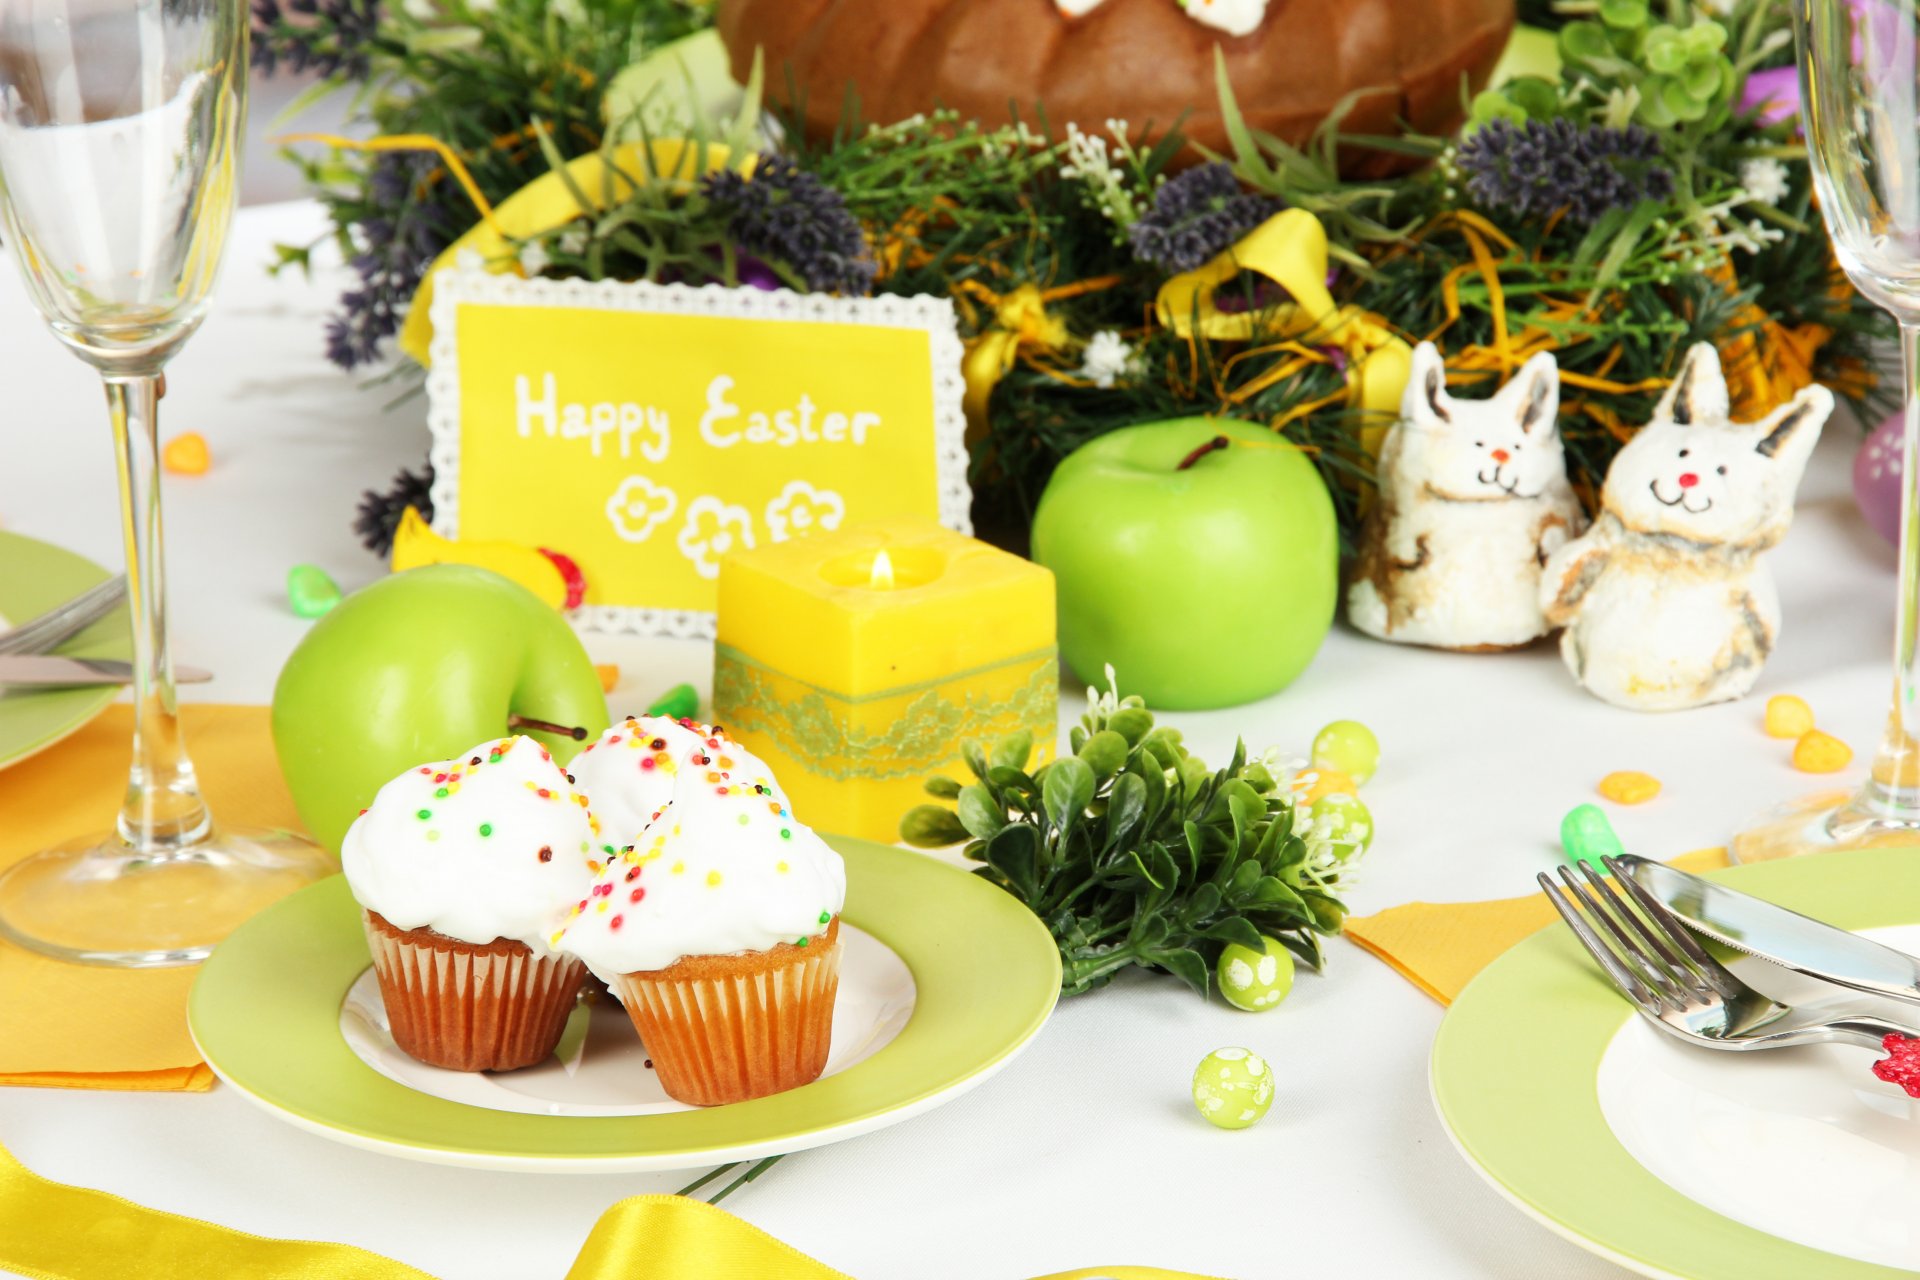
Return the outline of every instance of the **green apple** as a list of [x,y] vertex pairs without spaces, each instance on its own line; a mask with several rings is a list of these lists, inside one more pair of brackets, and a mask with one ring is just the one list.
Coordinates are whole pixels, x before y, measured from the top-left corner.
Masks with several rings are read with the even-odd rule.
[[1309,664],[1331,625],[1338,593],[1338,531],[1331,497],[1310,460],[1270,431],[1248,423],[1202,416],[1126,428],[1092,439],[1061,462],[1040,500],[1032,528],[1033,558],[1056,574],[1061,654],[1081,679],[1101,684],[1104,666],[1114,666],[1122,694],[1140,694],[1152,708],[1211,709],[1249,702],[1281,690]]
[[[336,853],[347,829],[383,784],[419,763],[451,757],[485,740],[510,734],[509,714],[584,729],[591,739],[608,726],[606,703],[594,666],[566,620],[526,588],[488,570],[444,563],[393,574],[349,596],[316,623],[289,657],[275,685],[271,725],[280,763],[298,812],[315,840]],[[533,732],[564,764],[582,745],[569,737]]]

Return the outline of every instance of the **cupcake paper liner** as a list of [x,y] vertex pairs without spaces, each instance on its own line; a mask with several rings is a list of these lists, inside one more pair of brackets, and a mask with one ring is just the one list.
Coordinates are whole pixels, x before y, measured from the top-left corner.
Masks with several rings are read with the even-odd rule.
[[805,946],[783,943],[771,950],[732,956],[687,957],[662,970],[619,975],[608,984],[636,1025],[665,1092],[678,1101],[708,1107],[771,1095],[814,1081],[822,1072],[828,1055],[841,952],[837,920]]
[[461,1071],[503,1071],[539,1064],[553,1053],[585,977],[584,965],[576,958],[562,955],[536,956],[525,943],[503,938],[482,945],[451,938],[428,929],[401,930],[371,910],[364,910],[363,920],[393,1039],[402,1050],[425,1064]]

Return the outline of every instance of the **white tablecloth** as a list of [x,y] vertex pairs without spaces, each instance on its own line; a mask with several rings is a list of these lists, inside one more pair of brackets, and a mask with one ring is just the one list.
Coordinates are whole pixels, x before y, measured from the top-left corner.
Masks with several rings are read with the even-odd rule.
[[[1284,1007],[1257,1016],[1202,1002],[1170,979],[1136,979],[1064,1005],[1028,1053],[973,1094],[897,1128],[791,1158],[726,1205],[764,1230],[861,1279],[1012,1280],[1078,1266],[1139,1262],[1238,1278],[1397,1275],[1433,1280],[1619,1275],[1504,1203],[1455,1153],[1428,1101],[1427,1053],[1442,1010],[1374,959],[1339,941],[1325,975],[1304,974]],[[1411,901],[1520,895],[1556,859],[1558,820],[1610,769],[1647,769],[1667,784],[1658,802],[1613,813],[1628,848],[1661,856],[1715,843],[1762,805],[1815,786],[1758,727],[1765,694],[1796,691],[1865,758],[1885,712],[1894,557],[1853,511],[1845,472],[1858,430],[1836,421],[1803,488],[1798,522],[1772,560],[1780,580],[1785,634],[1755,696],[1739,704],[1661,717],[1615,711],[1577,690],[1550,647],[1503,657],[1402,650],[1337,628],[1309,671],[1283,694],[1245,709],[1170,717],[1209,761],[1226,757],[1236,738],[1303,749],[1321,723],[1355,716],[1378,730],[1386,760],[1365,794],[1382,833],[1349,900],[1359,914]],[[162,435],[199,429],[213,446],[211,474],[169,480],[167,515],[179,658],[218,673],[190,698],[259,703],[306,625],[285,607],[284,574],[294,562],[318,563],[350,591],[382,573],[349,529],[356,494],[425,455],[424,399],[387,408],[392,388],[363,388],[323,362],[321,324],[340,280],[264,276],[271,242],[312,239],[322,226],[315,206],[291,203],[242,213],[213,316],[171,368]],[[295,1131],[219,1086],[208,1095],[153,1095],[0,1088],[0,1139],[36,1172],[261,1235],[345,1240],[452,1280],[558,1278],[602,1208],[631,1193],[677,1189],[687,1177],[497,1175],[398,1161]],[[110,442],[95,377],[40,328],[10,266],[0,272],[0,338],[7,395],[0,416],[0,526],[120,563]],[[1219,1132],[1198,1119],[1187,1097],[1189,1072],[1208,1050],[1245,1043],[1273,1062],[1281,1085],[1270,1117],[1248,1132]],[[706,687],[711,654],[701,643],[587,636],[594,658],[622,664],[621,714],[682,679]],[[1078,717],[1081,699],[1067,697],[1062,724]]]

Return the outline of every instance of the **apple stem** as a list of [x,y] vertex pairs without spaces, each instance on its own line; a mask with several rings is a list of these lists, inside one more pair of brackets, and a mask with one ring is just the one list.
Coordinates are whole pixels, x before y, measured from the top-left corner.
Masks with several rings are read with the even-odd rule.
[[551,722],[524,716],[517,713],[509,713],[507,726],[511,729],[530,729],[582,741],[588,737],[588,730],[581,726],[566,726]]
[[1227,436],[1218,435],[1195,448],[1179,463],[1176,469],[1183,471],[1191,468],[1201,459],[1211,453],[1229,447],[1231,442]]

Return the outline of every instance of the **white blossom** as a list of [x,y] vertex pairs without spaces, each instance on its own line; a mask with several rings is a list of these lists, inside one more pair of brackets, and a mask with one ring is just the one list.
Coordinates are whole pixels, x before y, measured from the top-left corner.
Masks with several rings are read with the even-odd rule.
[[1119,376],[1129,372],[1134,362],[1135,352],[1116,330],[1107,329],[1096,332],[1086,344],[1079,373],[1102,389],[1111,388]]
[[551,0],[548,9],[553,16],[562,22],[572,25],[584,25],[587,19],[583,0]]
[[578,256],[584,253],[589,245],[590,239],[588,231],[581,227],[573,227],[562,233],[558,238],[557,242],[560,249],[569,255]]
[[1740,166],[1739,181],[1750,202],[1776,206],[1789,192],[1788,169],[1779,160],[1769,157],[1757,157],[1746,161]]
[[436,0],[404,0],[402,7],[404,13],[409,17],[419,22],[425,23],[432,22],[441,15]]
[[543,243],[537,240],[531,240],[522,244],[518,251],[517,260],[522,273],[529,278],[539,276],[551,262],[551,258]]
[[1062,178],[1083,183],[1097,208],[1115,225],[1117,235],[1121,234],[1139,218],[1139,212],[1122,171],[1114,166],[1106,138],[1096,133],[1087,133],[1070,121],[1066,127],[1066,155],[1060,171]]

